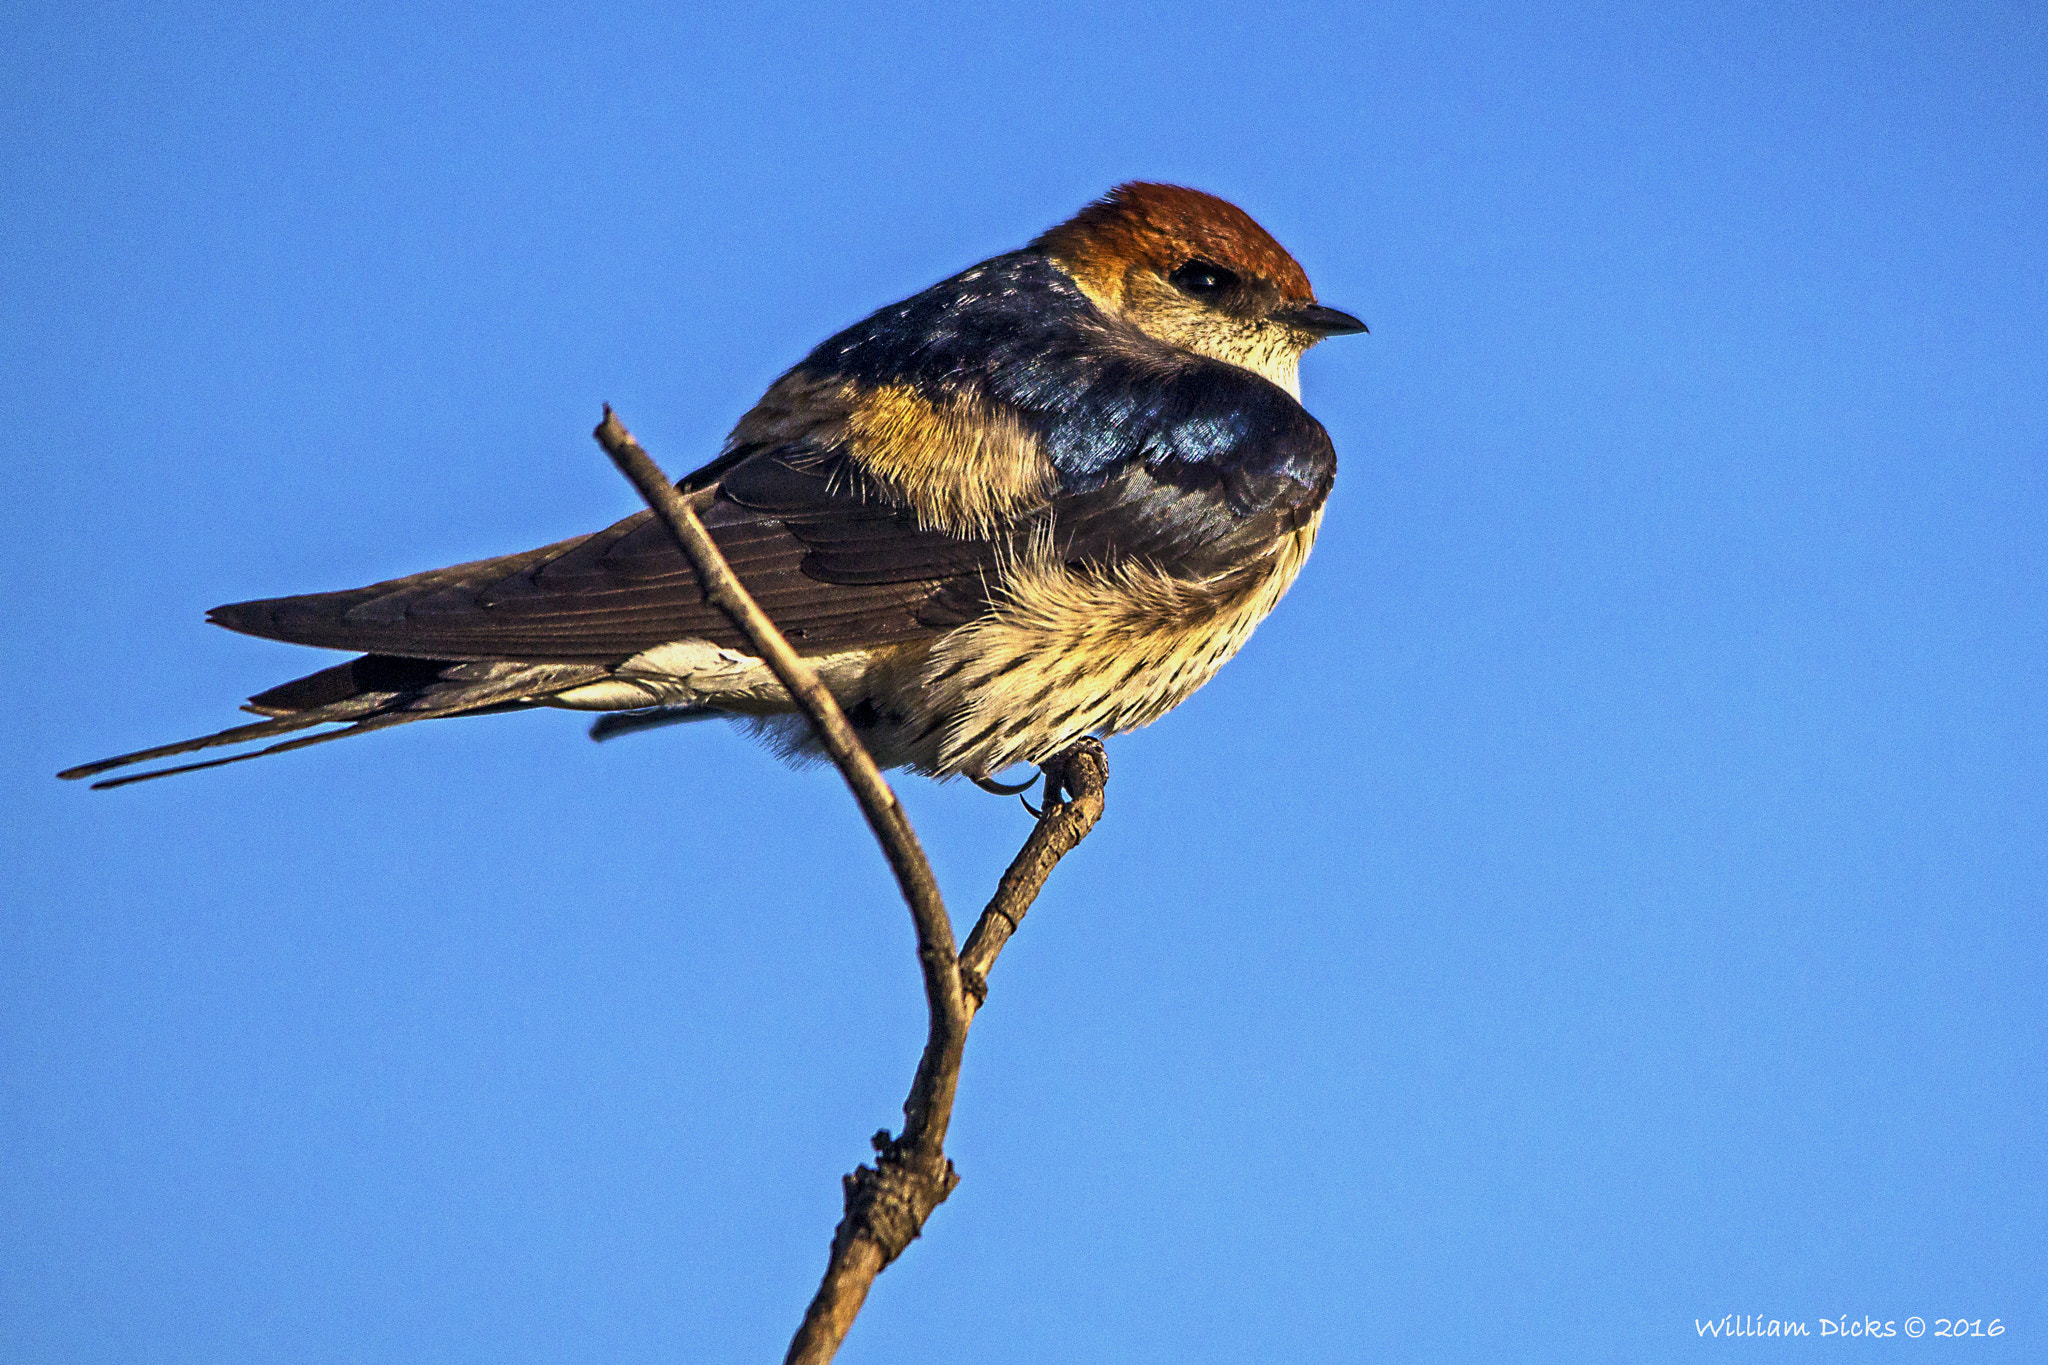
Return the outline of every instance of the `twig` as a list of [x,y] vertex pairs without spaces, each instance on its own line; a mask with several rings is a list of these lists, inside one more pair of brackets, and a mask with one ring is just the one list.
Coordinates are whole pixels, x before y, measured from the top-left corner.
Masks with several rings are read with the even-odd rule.
[[[913,1127],[907,1126],[903,1136],[892,1141],[885,1130],[871,1139],[879,1156],[873,1168],[863,1165],[845,1179],[846,1215],[837,1229],[828,1270],[785,1359],[785,1365],[825,1365],[837,1350],[877,1274],[916,1237],[930,1211],[958,1181],[935,1144],[924,1150]],[[957,966],[972,1015],[986,1001],[988,972],[1056,864],[1084,838],[1103,812],[1108,762],[1099,740],[1082,739],[1046,765],[1047,790],[1041,820],[1002,878],[997,891],[979,919]],[[965,1029],[954,1047],[941,1049],[936,1032],[929,1041],[912,1087],[912,1096],[944,1089],[947,1111],[958,1079]],[[933,1183],[910,1174],[931,1169],[934,1160],[943,1168],[943,1189],[932,1199]]]
[[1103,813],[1108,773],[1106,755],[1099,740],[1085,739],[1059,755],[1046,768],[1045,796],[1036,828],[1004,874],[960,954],[959,970],[976,1007],[986,999],[986,975],[1058,862],[1084,839]]
[[956,954],[951,926],[935,879],[908,818],[829,691],[746,590],[687,501],[606,405],[595,438],[667,527],[696,572],[708,600],[726,614],[812,722],[824,747],[848,784],[891,865],[916,923],[928,992],[933,996],[935,1020],[941,999],[952,1001],[944,1013],[965,1020],[952,963]]
[[969,1024],[986,996],[986,974],[1057,862],[1084,838],[1102,813],[1108,765],[1099,741],[1085,739],[1046,765],[1046,797],[1037,827],[1004,876],[962,955],[956,955],[952,927],[934,877],[906,815],[828,690],[745,589],[683,494],[672,484],[606,405],[595,437],[664,524],[695,571],[707,599],[725,613],[805,713],[852,791],[891,865],[916,925],[930,1023],[927,1043],[908,1097],[903,1135],[875,1134],[876,1163],[845,1177],[845,1215],[836,1230],[826,1274],[788,1351],[787,1365],[822,1365],[836,1353],[877,1275],[917,1237],[930,1212],[949,1195],[959,1179],[943,1152]]

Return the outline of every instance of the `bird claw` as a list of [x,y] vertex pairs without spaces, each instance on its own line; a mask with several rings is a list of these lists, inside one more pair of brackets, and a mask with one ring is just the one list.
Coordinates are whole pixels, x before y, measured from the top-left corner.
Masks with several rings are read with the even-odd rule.
[[1040,806],[1034,808],[1028,800],[1020,796],[1020,802],[1033,817],[1042,822],[1050,813],[1066,804],[1063,788],[1065,781],[1065,754],[1061,753],[1040,766],[1040,774],[1045,784]]
[[[1085,748],[1092,748],[1099,757],[1101,749],[1100,739],[1086,737],[1056,754],[1040,765],[1038,774],[1017,784],[1002,784],[984,775],[969,774],[971,781],[984,790],[999,795],[1017,795],[1025,810],[1038,820],[1043,821],[1049,813],[1066,805],[1068,794],[1080,796],[1080,788],[1068,784],[1068,764],[1070,759]],[[1045,787],[1040,806],[1034,806],[1022,794],[1043,779]]]

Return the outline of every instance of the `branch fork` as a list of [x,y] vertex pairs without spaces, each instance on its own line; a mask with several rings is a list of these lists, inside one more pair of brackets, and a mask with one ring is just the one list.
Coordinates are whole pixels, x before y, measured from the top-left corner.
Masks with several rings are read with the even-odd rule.
[[940,891],[909,820],[830,692],[748,593],[691,506],[607,406],[594,436],[669,531],[711,602],[724,612],[805,713],[850,788],[896,877],[914,921],[930,1020],[927,1043],[904,1107],[906,1124],[900,1137],[881,1130],[871,1140],[878,1157],[844,1178],[845,1214],[835,1230],[827,1272],[789,1348],[785,1365],[821,1365],[831,1359],[850,1328],[876,1276],[915,1240],[932,1211],[951,1194],[960,1179],[943,1150],[969,1027],[988,995],[987,975],[1057,863],[1085,837],[1103,813],[1108,763],[1100,741],[1085,738],[1044,764],[1044,793],[1035,828],[1004,874],[963,948],[958,950]]

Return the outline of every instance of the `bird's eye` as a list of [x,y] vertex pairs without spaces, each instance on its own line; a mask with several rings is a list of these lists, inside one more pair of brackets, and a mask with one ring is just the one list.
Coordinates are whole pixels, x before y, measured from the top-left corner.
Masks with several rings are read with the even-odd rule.
[[1168,277],[1170,283],[1183,292],[1197,299],[1211,299],[1231,289],[1239,283],[1239,278],[1235,272],[1209,261],[1197,258],[1179,267]]

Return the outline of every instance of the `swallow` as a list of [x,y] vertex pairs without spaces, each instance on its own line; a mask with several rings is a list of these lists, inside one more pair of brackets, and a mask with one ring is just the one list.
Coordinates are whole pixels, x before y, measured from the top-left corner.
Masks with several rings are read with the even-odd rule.
[[[1084,736],[1123,733],[1157,719],[1209,680],[1278,603],[1310,555],[1337,466],[1329,435],[1299,402],[1298,361],[1321,338],[1368,330],[1354,315],[1318,303],[1303,268],[1235,204],[1186,187],[1122,184],[1021,249],[981,262],[832,336],[770,386],[710,462],[677,483],[753,596],[820,673],[880,765],[984,783],[1016,764],[1041,764]],[[807,721],[700,586],[665,529],[645,510],[606,529],[537,549],[352,589],[215,607],[211,622],[256,636],[361,655],[250,697],[258,722],[66,770],[67,780],[217,747],[274,741],[264,748],[97,782],[102,788],[259,757],[411,722],[544,706],[610,713],[592,728],[596,738],[674,721],[737,716],[789,759],[818,755]]]

